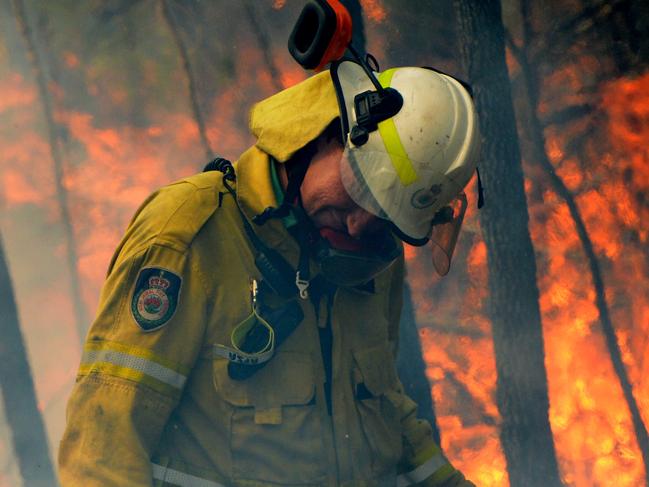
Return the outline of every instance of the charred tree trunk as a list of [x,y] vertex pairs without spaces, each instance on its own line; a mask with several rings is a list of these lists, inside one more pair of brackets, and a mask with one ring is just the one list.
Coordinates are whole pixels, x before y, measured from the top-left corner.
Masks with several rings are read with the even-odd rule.
[[528,217],[523,176],[508,74],[505,61],[504,28],[502,24],[500,3],[495,0],[453,0],[460,26],[461,57],[475,90],[475,101],[480,118],[483,137],[483,158],[482,171],[487,201],[480,215],[483,234],[487,248],[490,295],[489,310],[493,331],[497,373],[497,403],[503,421],[500,435],[511,485],[528,487],[561,485],[548,415],[549,403],[536,273],[535,259],[528,227]]
[[[116,18],[123,33],[126,44],[134,47],[127,54],[124,59],[126,70],[125,76],[128,81],[128,119],[133,126],[140,127],[147,127],[149,122],[146,115],[146,110],[143,110],[142,101],[145,97],[145,89],[141,81],[142,75],[141,71],[143,63],[139,53],[135,47],[137,42],[137,34],[139,26],[137,20],[131,15],[129,10]],[[134,0],[133,4],[138,4]]]
[[44,71],[32,32],[29,25],[23,2],[22,0],[13,0],[13,5],[18,25],[25,42],[36,80],[39,96],[43,111],[48,132],[50,153],[54,168],[54,180],[56,187],[56,195],[61,214],[61,219],[66,241],[67,265],[70,276],[70,284],[77,330],[81,343],[85,339],[87,316],[87,312],[83,301],[77,265],[78,258],[77,245],[71,218],[69,206],[68,193],[63,183],[65,174],[63,159],[60,148],[57,126],[54,120],[53,107]]
[[263,56],[266,66],[268,70],[273,88],[277,91],[282,90],[281,78],[281,74],[273,58],[271,49],[270,38],[266,30],[259,21],[256,8],[257,2],[253,0],[246,0],[242,3],[249,22]]
[[523,45],[519,49],[509,36],[508,43],[521,68],[521,72],[527,96],[526,113],[525,119],[529,122],[524,126],[527,130],[533,153],[532,157],[544,170],[554,191],[566,202],[573,220],[589,266],[596,295],[595,303],[598,309],[600,321],[613,367],[619,381],[626,402],[630,412],[634,429],[645,468],[645,482],[649,487],[649,435],[633,393],[633,388],[624,364],[620,348],[607,301],[604,280],[592,241],[573,195],[556,172],[546,151],[545,136],[542,124],[539,118],[538,109],[540,95],[539,74],[534,65],[529,62],[529,45],[532,35],[527,1],[523,0],[521,4],[521,11],[524,22],[523,31]]
[[206,127],[204,119],[197,96],[196,81],[192,67],[187,47],[183,39],[176,21],[176,18],[172,9],[172,0],[160,0],[162,9],[163,16],[171,32],[177,47],[187,79],[191,109],[199,133],[199,137],[205,153],[207,160],[212,160],[214,156],[206,131]]
[[646,69],[649,64],[649,4],[644,0],[635,0],[631,2],[631,18],[634,19],[635,29],[638,39],[638,60],[641,67]]
[[6,417],[11,430],[14,451],[19,465],[19,469],[25,486],[50,487],[58,485],[49,453],[48,442],[42,417],[37,405],[37,400],[24,342],[19,323],[15,300],[8,268],[0,238],[0,386]]

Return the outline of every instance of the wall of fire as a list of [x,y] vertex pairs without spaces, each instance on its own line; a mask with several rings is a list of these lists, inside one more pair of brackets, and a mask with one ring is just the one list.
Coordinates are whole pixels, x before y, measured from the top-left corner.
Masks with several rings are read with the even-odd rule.
[[[296,0],[266,0],[257,2],[125,0],[48,2],[5,0],[0,1],[0,234],[9,264],[41,410],[53,453],[64,428],[64,410],[80,358],[80,336],[89,325],[110,256],[137,205],[155,188],[200,170],[211,151],[233,159],[251,143],[245,124],[250,104],[307,76],[290,58],[284,44],[302,3]],[[621,16],[634,2],[551,1],[527,6],[509,0],[502,5],[509,36],[508,62],[519,120],[532,237],[536,255],[550,400],[550,419],[562,477],[569,486],[640,485],[645,474],[629,412],[603,336],[591,268],[569,207],[533,150],[529,132],[529,92],[520,55],[528,54],[538,89],[538,104],[533,107],[544,127],[545,150],[554,172],[567,188],[581,216],[601,272],[607,305],[628,376],[645,423],[649,420],[649,364],[644,354],[649,344],[649,198],[649,74],[640,19]],[[435,279],[428,253],[408,247],[409,280],[443,445],[450,459],[481,487],[509,485],[498,434],[499,414],[495,402],[496,375],[490,325],[484,305],[488,292],[485,248],[475,207],[472,203],[450,275]],[[451,3],[429,1],[361,0],[368,49],[385,65],[434,65],[460,76]],[[7,425],[0,419],[0,487],[19,484]],[[46,113],[38,79],[44,80],[50,117]],[[26,18],[15,14],[18,2],[23,4]]]

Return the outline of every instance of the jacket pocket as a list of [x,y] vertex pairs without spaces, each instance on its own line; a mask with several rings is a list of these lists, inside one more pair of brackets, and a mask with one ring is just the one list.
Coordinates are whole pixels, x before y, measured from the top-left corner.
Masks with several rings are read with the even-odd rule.
[[401,457],[402,451],[401,425],[399,410],[399,405],[402,398],[399,387],[393,356],[387,343],[353,352],[355,362],[354,379],[355,402],[359,413],[362,427],[372,458],[372,468],[375,474],[384,475],[394,470]]
[[322,434],[320,417],[315,402],[315,387],[312,358],[306,353],[277,351],[268,365],[246,380],[234,381],[228,375],[226,359],[215,359],[213,363],[214,384],[218,394],[230,407],[230,447],[232,462],[232,475],[235,480],[253,480],[280,483],[316,483],[324,478]]

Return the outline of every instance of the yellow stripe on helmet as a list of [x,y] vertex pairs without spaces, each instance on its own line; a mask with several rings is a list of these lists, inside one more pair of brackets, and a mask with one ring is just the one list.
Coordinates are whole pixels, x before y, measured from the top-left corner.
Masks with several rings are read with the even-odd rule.
[[[393,117],[383,121],[378,124],[378,129],[385,147],[400,180],[403,186],[408,186],[417,180],[418,176],[410,159],[402,143],[394,122]],[[378,78],[381,85],[385,88],[389,87],[393,76],[398,68],[392,68],[381,73]]]

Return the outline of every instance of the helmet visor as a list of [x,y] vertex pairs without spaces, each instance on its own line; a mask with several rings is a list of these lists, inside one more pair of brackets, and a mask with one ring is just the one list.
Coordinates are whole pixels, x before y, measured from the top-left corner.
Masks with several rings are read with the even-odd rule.
[[[319,264],[322,276],[330,282],[342,287],[352,287],[366,283],[388,267],[402,252],[400,243],[392,233],[387,231],[374,234],[371,240],[369,240],[362,250],[350,251],[336,248],[330,243],[323,245],[316,249],[316,259]],[[328,241],[327,237],[323,234],[323,239]]]
[[[385,219],[390,219],[379,203],[374,193],[381,190],[381,188],[371,188],[365,174],[382,170],[384,166],[384,159],[388,156],[384,153],[373,151],[360,151],[348,146],[345,149],[341,158],[341,177],[344,188],[349,195],[356,204],[367,211],[376,216]],[[385,177],[386,182],[390,179]]]
[[[435,164],[414,164],[409,159],[401,160],[399,155],[383,151],[369,150],[366,146],[356,147],[348,143],[341,158],[341,177],[344,188],[356,204],[377,217],[391,221],[404,235],[413,240],[427,239],[430,235],[433,220],[438,210],[452,200],[462,189],[450,179],[442,174],[430,171],[427,167]],[[437,182],[431,185],[430,181]]]
[[449,212],[450,219],[445,222],[437,223],[433,226],[430,238],[432,246],[432,258],[434,267],[440,276],[444,276],[449,272],[451,260],[465,214],[467,207],[467,201],[466,194],[463,192],[450,202],[448,206],[453,213]]

